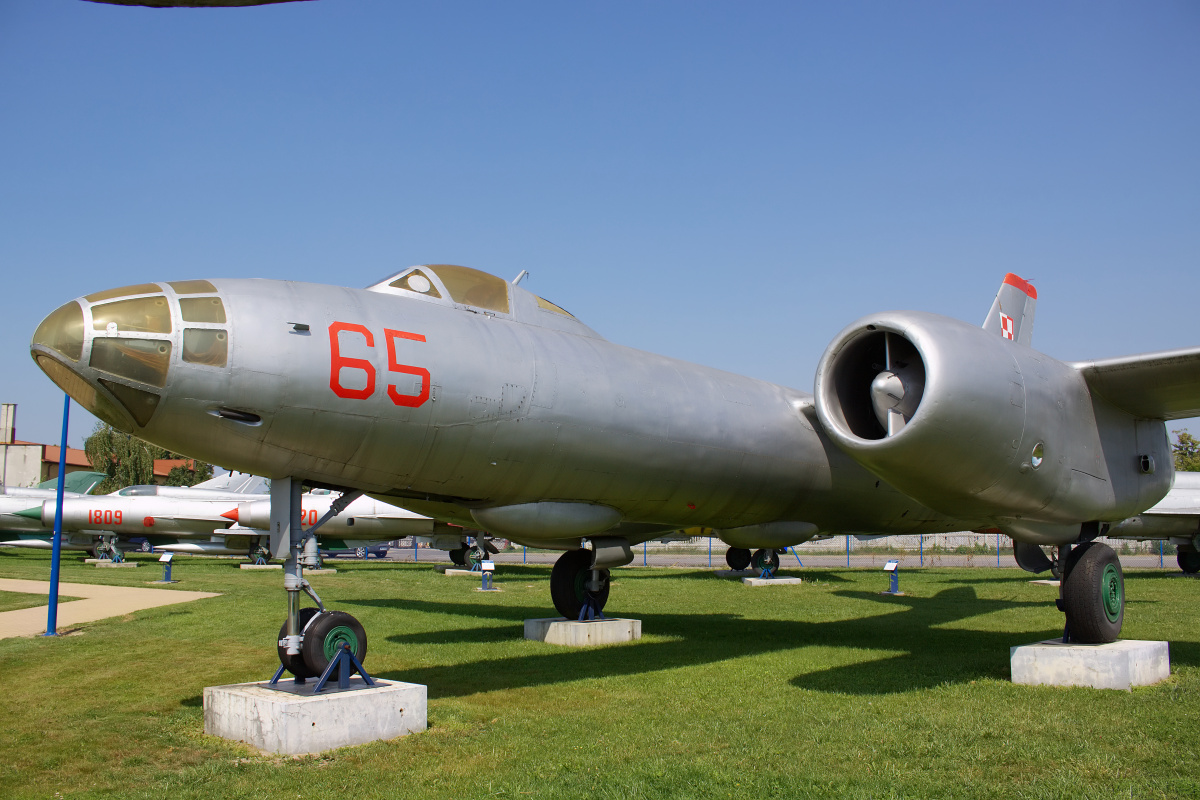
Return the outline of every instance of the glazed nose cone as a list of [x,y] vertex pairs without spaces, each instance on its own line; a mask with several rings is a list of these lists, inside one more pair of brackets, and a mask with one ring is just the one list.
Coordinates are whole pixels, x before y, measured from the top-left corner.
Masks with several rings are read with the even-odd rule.
[[131,431],[144,427],[152,418],[166,386],[174,344],[172,310],[166,291],[157,284],[143,284],[95,293],[66,303],[47,316],[36,329],[31,342],[31,356],[48,377],[87,410],[120,430]]

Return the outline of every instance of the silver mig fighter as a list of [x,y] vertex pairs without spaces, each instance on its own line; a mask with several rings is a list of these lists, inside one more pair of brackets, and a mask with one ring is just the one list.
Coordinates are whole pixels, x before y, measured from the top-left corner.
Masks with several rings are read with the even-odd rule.
[[272,478],[272,550],[284,558],[289,609],[279,646],[284,665],[300,674],[323,668],[332,636],[348,636],[365,651],[365,633],[342,612],[301,615],[299,593],[308,590],[298,560],[312,528],[301,516],[301,484],[368,493],[448,523],[477,528],[525,545],[563,550],[550,578],[553,604],[568,619],[599,614],[609,594],[609,569],[632,561],[631,546],[672,530],[705,525],[737,548],[775,549],[828,533],[933,533],[996,527],[1029,548],[1055,547],[1065,574],[1060,602],[1073,640],[1112,641],[1120,630],[1124,611],[1123,576],[1113,550],[1093,541],[1110,522],[1136,515],[1165,497],[1174,473],[1163,420],[1200,415],[1200,348],[1082,363],[1064,363],[1030,348],[1036,291],[1016,275],[1007,276],[982,328],[932,313],[893,311],[862,318],[838,334],[820,361],[813,394],[613,344],[557,305],[499,277],[462,266],[426,265],[402,270],[364,289],[254,279],[172,280],[101,291],[70,301],[47,316],[33,336],[31,355],[52,380],[102,420],[170,450]]

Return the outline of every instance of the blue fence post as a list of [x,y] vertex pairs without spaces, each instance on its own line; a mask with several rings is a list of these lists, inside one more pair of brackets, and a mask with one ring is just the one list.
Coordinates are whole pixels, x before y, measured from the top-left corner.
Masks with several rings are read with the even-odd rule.
[[58,469],[55,522],[52,544],[52,555],[47,626],[45,636],[56,636],[57,611],[59,590],[59,566],[61,551],[63,503],[64,496],[66,457],[70,396],[65,394],[64,401],[62,431],[60,443],[60,459]]
[[648,543],[644,541],[643,546],[643,566],[647,566],[647,559]]
[[708,539],[708,566],[711,570],[712,564],[712,539],[711,535]]
[[923,567],[924,562],[923,555],[923,534],[919,538],[920,565]]
[[523,546],[523,559],[522,563],[524,564],[527,563],[527,546]]
[[1163,540],[1160,539],[1160,563],[1159,565],[1160,569],[1164,567],[1163,561],[1164,549],[1164,545]]
[[846,538],[846,565],[848,569],[850,566],[850,556],[851,542],[850,544],[851,537],[847,533]]
[[1000,567],[1000,535],[998,532],[996,535],[997,559],[997,567]]

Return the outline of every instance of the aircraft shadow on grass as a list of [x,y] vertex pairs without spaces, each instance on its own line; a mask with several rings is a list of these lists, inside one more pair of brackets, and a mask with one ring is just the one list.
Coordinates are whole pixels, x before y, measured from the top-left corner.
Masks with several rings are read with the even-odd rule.
[[[884,597],[865,592],[836,592],[844,597],[880,602],[887,610],[869,617],[818,622],[750,619],[728,614],[640,614],[644,630],[666,634],[669,639],[619,647],[571,650],[552,647],[532,654],[380,673],[383,678],[426,684],[433,697],[465,696],[482,691],[532,687],[563,682],[647,673],[779,651],[815,647],[881,651],[881,658],[797,675],[789,681],[797,687],[827,692],[869,694],[900,692],[981,678],[1007,679],[1009,675],[1008,647],[1061,635],[1061,630],[1044,629],[1017,633],[943,627],[976,616],[1007,609],[1045,606],[1041,601],[983,600],[969,587],[948,588],[932,598]],[[504,605],[490,606],[406,599],[350,600],[346,604],[467,617],[483,617],[515,623],[546,615],[546,608]],[[514,630],[490,626],[460,630],[391,635],[388,640],[397,644],[480,643],[512,641]]]

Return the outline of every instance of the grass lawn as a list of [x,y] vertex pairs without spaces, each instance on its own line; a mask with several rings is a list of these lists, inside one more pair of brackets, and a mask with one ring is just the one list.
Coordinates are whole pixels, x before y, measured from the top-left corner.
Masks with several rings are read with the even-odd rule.
[[[0,612],[10,611],[45,605],[49,602],[47,596],[20,592],[0,591]],[[77,598],[60,595],[59,602],[64,603]],[[1,574],[0,577],[10,577]]]
[[[547,567],[505,566],[496,578],[502,593],[476,594],[474,580],[439,576],[429,566],[337,561],[338,574],[311,578],[328,605],[357,615],[371,638],[366,666],[374,675],[426,684],[429,689],[429,732],[312,757],[276,758],[203,734],[201,697],[204,686],[267,679],[277,665],[274,644],[285,606],[281,573],[238,571],[236,561],[182,558],[173,569],[180,589],[222,592],[224,596],[84,625],[76,636],[0,640],[0,662],[8,689],[0,699],[0,797],[323,798],[336,795],[374,798],[943,797],[1200,797],[1200,581],[1160,572],[1128,572],[1125,638],[1166,639],[1171,642],[1172,678],[1164,684],[1131,692],[1017,687],[1008,682],[1008,647],[1061,634],[1062,617],[1053,607],[1054,588],[1032,585],[1018,569],[935,569],[902,573],[903,598],[881,597],[888,580],[880,570],[783,570],[812,580],[800,586],[753,590],[703,571],[624,568],[616,572],[607,614],[643,619],[642,641],[608,648],[570,649],[522,640],[522,619],[551,615]],[[159,575],[152,557],[133,556],[150,562],[138,570],[100,572],[67,556],[62,580],[144,586]],[[0,577],[45,578],[48,554],[0,552]]]

